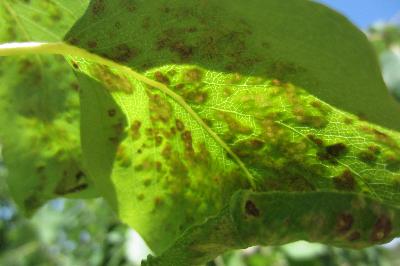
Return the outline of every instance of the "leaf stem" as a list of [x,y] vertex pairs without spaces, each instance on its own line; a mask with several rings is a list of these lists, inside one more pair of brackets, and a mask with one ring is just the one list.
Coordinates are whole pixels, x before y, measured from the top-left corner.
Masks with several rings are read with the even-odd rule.
[[210,135],[232,158],[244,172],[248,179],[253,190],[256,186],[254,178],[242,161],[240,159],[229,147],[197,114],[185,101],[182,97],[171,90],[166,85],[148,78],[141,74],[126,66],[124,66],[111,60],[92,53],[84,49],[61,42],[50,43],[38,42],[27,42],[25,43],[12,43],[0,44],[0,56],[9,56],[33,54],[46,54],[81,57],[82,58],[117,69],[152,87],[156,88],[165,93],[185,109]]

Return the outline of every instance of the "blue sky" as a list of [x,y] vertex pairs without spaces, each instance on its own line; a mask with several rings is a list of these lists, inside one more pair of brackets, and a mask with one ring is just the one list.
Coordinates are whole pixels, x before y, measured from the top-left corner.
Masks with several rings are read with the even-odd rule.
[[384,20],[386,21],[392,18],[397,14],[399,15],[398,20],[400,20],[400,0],[317,0],[337,10],[348,17],[358,26],[363,29],[365,29],[370,25],[375,22]]

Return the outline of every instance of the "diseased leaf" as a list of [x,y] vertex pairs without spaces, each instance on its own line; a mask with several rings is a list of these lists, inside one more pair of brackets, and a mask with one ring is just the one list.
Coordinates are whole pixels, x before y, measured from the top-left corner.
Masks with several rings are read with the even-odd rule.
[[83,18],[76,23],[65,39],[69,42],[127,65],[140,72],[170,64],[190,64],[221,73],[239,73],[244,75],[290,82],[305,89],[325,102],[375,123],[394,129],[400,129],[399,117],[400,105],[391,98],[383,82],[375,54],[365,35],[354,26],[345,18],[322,5],[304,0],[279,1],[275,0],[193,1],[166,1],[93,0]]
[[[95,191],[90,187],[82,164],[81,157],[79,126],[79,85],[70,68],[62,57],[38,56],[0,59],[0,120],[2,127],[0,134],[0,142],[3,148],[4,157],[9,174],[8,183],[13,196],[24,212],[29,215],[49,199],[62,196],[73,197],[91,197],[96,195]],[[5,0],[0,3],[0,42],[43,40],[52,40],[61,39],[79,14],[75,9],[68,10],[62,1],[31,1],[27,3],[23,1],[9,1]],[[68,8],[73,8],[75,3],[82,5],[81,12],[84,12],[84,1],[69,1],[72,5]]]
[[[149,265],[193,265],[201,263],[227,249],[257,244],[279,244],[289,241],[304,239],[340,246],[358,248],[385,242],[398,235],[400,195],[400,133],[362,120],[358,116],[398,130],[397,108],[387,94],[374,56],[364,36],[342,17],[324,7],[306,0],[203,1],[117,1],[93,0],[86,13],[66,36],[67,42],[87,49],[95,54],[64,44],[34,44],[31,51],[66,55],[80,82],[82,151],[88,171],[101,195],[108,201],[124,222],[138,230],[160,258],[148,261]],[[323,222],[310,227],[319,216]],[[8,56],[17,50],[2,51]],[[355,94],[360,101],[354,104]]]
[[[367,196],[378,202],[398,206],[400,198],[399,190],[400,150],[398,133],[362,121],[354,116],[334,108],[312,96],[305,91],[288,83],[276,83],[272,80],[264,80],[256,77],[217,73],[192,66],[167,66],[146,72],[148,78],[162,77],[169,82],[168,88],[162,85],[156,88],[137,81],[129,73],[83,61],[73,61],[79,70],[91,76],[79,75],[83,89],[81,101],[83,150],[91,175],[97,177],[96,181],[101,192],[117,211],[122,220],[138,230],[156,252],[161,252],[188,228],[215,214],[227,203],[235,190],[250,188],[257,191],[335,191],[352,192]],[[356,241],[348,245],[358,246]]]
[[[342,17],[323,7],[307,1],[269,1],[245,2],[202,1],[149,2],[117,1],[92,1],[87,12],[66,37],[69,42],[119,62],[143,73],[148,79],[141,79],[120,67],[111,68],[78,58],[73,59],[72,66],[90,77],[79,75],[84,88],[81,100],[83,117],[82,124],[83,150],[91,175],[95,176],[101,192],[117,211],[123,221],[138,230],[156,253],[160,253],[170,245],[188,228],[218,213],[229,201],[230,196],[238,189],[252,189],[258,191],[352,191],[395,206],[399,205],[399,133],[367,123],[316,98],[314,94],[345,109],[370,114],[369,118],[376,121],[386,111],[382,109],[391,106],[373,55],[364,36]],[[362,95],[369,99],[355,105],[352,95]],[[382,124],[396,126],[389,121],[381,120]],[[380,109],[372,110],[372,100]]]

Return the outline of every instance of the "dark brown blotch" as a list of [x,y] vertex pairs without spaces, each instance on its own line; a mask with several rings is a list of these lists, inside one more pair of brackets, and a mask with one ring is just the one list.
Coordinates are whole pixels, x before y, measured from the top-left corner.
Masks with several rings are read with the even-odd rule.
[[79,64],[77,62],[73,61],[72,60],[72,65],[74,69],[78,70],[79,68]]
[[317,156],[319,159],[320,160],[328,160],[333,162],[346,154],[348,150],[346,145],[342,143],[338,143],[330,145],[329,145],[324,148],[324,149],[317,152]]
[[75,177],[76,181],[80,181],[81,179],[85,178],[86,175],[85,174],[82,170],[79,170],[75,175]]
[[325,148],[326,152],[329,156],[333,158],[337,158],[347,153],[347,148],[345,144],[341,143],[335,143],[337,144],[330,145]]
[[260,216],[260,212],[259,210],[253,201],[249,200],[247,200],[245,204],[245,211],[247,215],[251,216],[258,217]]
[[114,109],[109,109],[107,112],[109,117],[114,117],[116,114],[116,110]]

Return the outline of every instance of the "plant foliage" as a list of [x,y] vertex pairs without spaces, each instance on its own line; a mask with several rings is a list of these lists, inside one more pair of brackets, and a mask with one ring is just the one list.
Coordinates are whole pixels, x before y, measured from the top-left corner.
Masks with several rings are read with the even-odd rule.
[[[400,196],[400,159],[399,106],[389,95],[383,82],[375,55],[365,36],[342,16],[323,6],[307,0],[199,1],[166,1],[92,0],[82,15],[63,38],[64,42],[1,46],[0,55],[39,54],[62,54],[75,72],[76,79],[60,60],[48,57],[14,57],[2,60],[1,121],[8,124],[0,133],[5,148],[4,155],[11,173],[9,183],[16,201],[29,212],[49,198],[66,195],[85,196],[97,194],[105,198],[123,222],[136,229],[159,256],[145,261],[144,265],[199,265],[227,250],[255,245],[278,245],[301,239],[343,247],[360,248],[388,241],[399,234]],[[16,41],[24,31],[31,41],[53,41],[62,35],[82,8],[79,1],[71,1],[74,12],[62,1],[42,1],[29,2],[3,1],[1,18],[6,24],[4,41]],[[76,91],[79,86],[80,106],[80,139],[78,131]],[[51,6],[49,15],[31,10],[42,4]],[[31,21],[36,15],[41,27]]]

